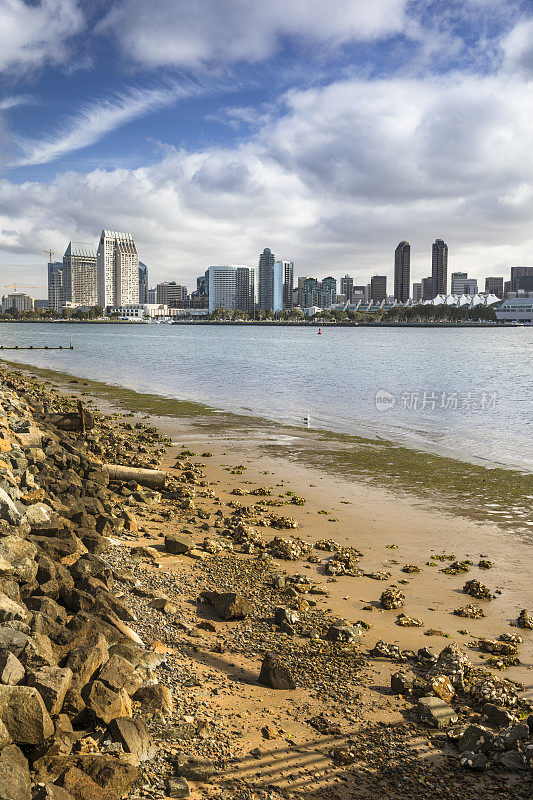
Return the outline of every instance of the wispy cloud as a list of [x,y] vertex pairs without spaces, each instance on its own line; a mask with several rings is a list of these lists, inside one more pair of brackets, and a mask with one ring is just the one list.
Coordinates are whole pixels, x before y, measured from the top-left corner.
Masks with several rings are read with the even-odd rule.
[[205,86],[190,83],[186,84],[173,83],[163,87],[142,89],[133,88],[103,100],[92,102],[76,112],[67,125],[55,136],[38,139],[18,138],[16,142],[23,154],[10,166],[27,166],[49,163],[69,153],[92,145],[114,130],[151,111],[171,105],[181,98],[192,96],[207,90]]
[[3,98],[0,98],[0,112],[8,110],[22,105],[26,105],[33,102],[33,98],[28,95],[14,95],[12,96],[7,96]]

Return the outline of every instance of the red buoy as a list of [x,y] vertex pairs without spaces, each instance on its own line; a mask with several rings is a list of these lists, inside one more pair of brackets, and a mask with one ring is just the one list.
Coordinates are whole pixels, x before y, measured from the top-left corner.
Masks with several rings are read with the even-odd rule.
[[322,332],[320,328],[319,329],[318,333],[319,335],[322,334]]

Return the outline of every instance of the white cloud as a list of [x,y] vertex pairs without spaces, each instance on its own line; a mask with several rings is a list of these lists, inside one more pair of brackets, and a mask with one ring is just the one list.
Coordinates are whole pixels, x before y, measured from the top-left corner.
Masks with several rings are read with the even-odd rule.
[[45,63],[55,64],[60,63],[67,57],[66,42],[83,28],[84,20],[76,0],[40,0],[40,2],[29,4],[21,0],[0,0],[0,72],[9,69],[20,70],[37,67]]
[[84,148],[97,142],[105,135],[150,111],[170,105],[180,98],[201,90],[199,86],[194,87],[175,84],[171,86],[160,88],[140,89],[134,88],[116,95],[112,98],[92,103],[76,112],[69,120],[69,124],[55,136],[38,140],[26,139],[21,137],[16,141],[23,154],[12,166],[24,166],[48,163],[70,152]]
[[503,274],[512,263],[530,263],[533,235],[530,224],[533,213],[533,163],[529,157],[533,128],[533,97],[526,81],[505,76],[463,77],[456,75],[443,79],[338,82],[322,89],[290,92],[280,102],[277,114],[258,134],[235,146],[189,151],[168,149],[157,164],[137,169],[96,170],[84,176],[74,172],[59,174],[48,184],[0,182],[0,231],[0,249],[36,253],[48,246],[60,253],[70,238],[95,239],[103,226],[134,232],[143,261],[153,267],[152,278],[191,280],[212,262],[255,263],[259,251],[267,244],[279,255],[295,258],[298,274],[340,274],[349,269],[363,282],[376,272],[391,275],[393,250],[399,240],[407,237],[412,243],[413,277],[429,274],[431,241],[442,236],[450,245],[450,269],[466,268],[475,275]]
[[533,19],[524,19],[517,23],[505,38],[502,43],[502,47],[504,55],[504,68],[511,73],[521,73],[529,77],[533,77]]
[[302,0],[168,0],[119,0],[98,27],[118,40],[126,58],[150,66],[198,66],[205,63],[225,64],[239,61],[258,62],[273,54],[283,37],[290,36],[313,42],[317,47],[351,41],[368,41],[400,32],[406,25],[405,11],[407,0]]

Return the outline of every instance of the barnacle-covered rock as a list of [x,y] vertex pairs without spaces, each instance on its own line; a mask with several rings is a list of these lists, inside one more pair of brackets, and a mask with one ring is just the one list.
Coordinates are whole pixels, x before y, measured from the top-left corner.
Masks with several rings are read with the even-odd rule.
[[405,594],[400,590],[394,587],[391,587],[383,592],[380,597],[381,606],[386,609],[396,609],[404,606],[405,602]]
[[485,616],[483,609],[479,606],[472,604],[467,605],[454,610],[453,613],[458,616],[465,618],[476,619],[481,618]]
[[491,599],[491,595],[490,591],[486,586],[475,579],[473,579],[466,582],[463,587],[463,592],[471,596],[482,599]]
[[272,557],[287,560],[297,560],[310,554],[311,548],[312,547],[299,538],[293,538],[289,537],[285,538],[279,537],[275,537],[272,541],[267,544],[266,548],[268,552]]

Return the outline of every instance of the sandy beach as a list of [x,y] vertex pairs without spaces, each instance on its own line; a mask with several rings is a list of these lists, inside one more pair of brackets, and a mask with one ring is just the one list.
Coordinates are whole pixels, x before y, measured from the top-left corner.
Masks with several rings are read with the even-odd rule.
[[[433,501],[414,492],[386,487],[370,475],[360,480],[304,461],[300,450],[333,447],[318,436],[271,425],[222,425],[211,416],[164,416],[130,411],[80,381],[54,379],[52,387],[87,401],[89,391],[95,407],[130,425],[152,425],[172,441],[160,463],[171,479],[184,480],[199,494],[190,513],[165,500],[160,507],[136,508],[134,529],[112,537],[113,546],[106,556],[116,568],[132,570],[142,591],[124,587],[124,597],[137,613],[137,630],[149,648],[167,657],[165,679],[173,690],[181,724],[205,722],[204,733],[190,745],[195,753],[216,757],[207,745],[214,734],[223,768],[206,784],[192,782],[191,798],[248,798],[293,797],[332,798],[396,796],[395,780],[401,780],[411,796],[450,797],[527,796],[527,781],[520,773],[492,772],[483,775],[457,770],[455,754],[441,731],[420,727],[412,700],[390,692],[391,678],[403,661],[370,656],[377,642],[397,645],[400,651],[428,648],[436,654],[455,641],[467,654],[474,667],[486,667],[489,656],[474,645],[482,637],[493,641],[505,633],[520,633],[519,664],[493,673],[520,683],[520,697],[533,699],[533,631],[511,628],[521,609],[532,609],[531,540],[519,519],[515,528],[461,513],[461,507],[447,507],[442,495]],[[293,518],[298,527],[287,530],[257,527],[266,544],[276,537],[299,538],[309,545],[313,558],[259,560],[260,550],[247,554],[238,547],[212,555],[201,546],[206,537],[229,542],[224,520],[240,506],[253,506],[253,516],[273,513]],[[278,641],[292,666],[299,664],[295,690],[277,690],[257,683],[263,651]],[[252,621],[222,621],[209,604],[196,602],[205,589],[238,592],[250,598],[254,607]],[[339,653],[326,655],[309,625],[323,631],[336,618],[362,629],[362,637],[343,664]],[[295,610],[303,628],[281,633],[270,614],[283,595],[269,588],[272,575],[283,574],[288,584],[304,587],[285,596],[284,605]],[[327,565],[335,551],[313,548],[322,540],[331,540],[341,547],[358,549],[360,577],[328,574]],[[165,536],[182,532],[198,546],[192,551],[172,556],[165,548]],[[353,737],[361,748],[349,764],[332,762],[331,751]],[[405,593],[405,604],[397,609],[384,610],[379,596],[391,586]],[[461,591],[466,580],[476,579],[489,587],[492,599],[478,600]],[[469,602],[483,607],[484,618],[467,620],[452,613]],[[187,745],[165,741],[163,728],[155,731],[161,751],[173,756]],[[149,607],[149,598],[160,592],[173,604],[169,615]],[[420,621],[418,628],[397,625],[399,613]],[[441,571],[456,562],[467,562],[464,570],[452,576]],[[444,794],[451,768],[457,780],[455,793]],[[321,735],[309,720],[326,719]],[[465,719],[481,719],[470,708]],[[481,559],[491,563],[489,569],[477,566]],[[425,779],[433,794],[424,793]],[[160,797],[149,793],[130,796]]]

